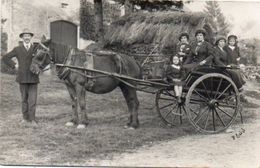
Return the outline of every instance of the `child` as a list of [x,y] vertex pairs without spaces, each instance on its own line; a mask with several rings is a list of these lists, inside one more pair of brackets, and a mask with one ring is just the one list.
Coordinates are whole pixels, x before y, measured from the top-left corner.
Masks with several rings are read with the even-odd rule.
[[182,69],[182,65],[179,57],[175,55],[175,56],[172,57],[171,64],[169,68],[170,71],[167,76],[168,76],[168,77],[174,84],[174,88],[175,94],[177,97],[178,103],[181,103],[181,98],[182,92],[183,86],[182,88],[183,82],[182,80],[183,76]]
[[233,65],[238,65],[240,60],[240,56],[239,47],[237,45],[237,36],[233,35],[229,35],[231,36],[228,36],[228,45],[224,47],[224,49],[227,53],[228,58],[227,59],[227,64],[228,66]]
[[176,54],[174,55],[176,55],[181,59],[179,60],[183,63],[187,62],[185,61],[189,59],[186,58],[190,57],[191,53],[191,46],[189,44],[189,35],[186,33],[181,33],[179,37],[179,43],[177,45],[175,51],[176,49]]
[[[225,52],[226,50],[227,56],[227,66],[238,65],[239,65],[240,57],[239,47],[237,45],[237,36],[233,35],[229,35],[231,36],[228,36],[228,45],[224,47]],[[243,86],[246,82],[245,81],[242,77],[240,72],[235,70],[232,70],[234,75],[232,75],[234,81],[239,91],[242,92],[243,90]]]

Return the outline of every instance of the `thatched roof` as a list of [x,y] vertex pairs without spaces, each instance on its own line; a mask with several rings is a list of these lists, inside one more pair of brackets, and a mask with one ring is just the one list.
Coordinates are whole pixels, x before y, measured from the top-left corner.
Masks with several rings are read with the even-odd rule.
[[207,35],[208,41],[212,41],[213,33],[211,27],[207,22],[207,20],[202,13],[194,13],[172,12],[140,12],[129,16],[125,16],[121,18],[117,21],[111,24],[105,34],[106,46],[110,48],[112,47],[120,49],[126,49],[132,46],[141,45],[152,45],[159,44],[161,49],[172,48],[178,41],[178,37],[180,33],[185,32],[189,33],[191,40],[194,40],[194,35],[196,30],[203,28],[207,31]]

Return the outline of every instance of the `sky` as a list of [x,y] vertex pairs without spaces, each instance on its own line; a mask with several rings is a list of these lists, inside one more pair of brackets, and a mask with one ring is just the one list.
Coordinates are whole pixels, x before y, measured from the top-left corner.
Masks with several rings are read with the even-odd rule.
[[[219,4],[223,13],[227,20],[232,26],[230,34],[235,34],[239,36],[237,37],[244,38],[256,38],[260,39],[260,0],[252,0],[248,1],[242,0],[231,0],[227,1],[221,0],[223,1],[219,1]],[[203,11],[205,4],[205,0],[201,0],[197,1],[193,0],[195,1],[189,4],[186,4],[186,7],[193,11]]]

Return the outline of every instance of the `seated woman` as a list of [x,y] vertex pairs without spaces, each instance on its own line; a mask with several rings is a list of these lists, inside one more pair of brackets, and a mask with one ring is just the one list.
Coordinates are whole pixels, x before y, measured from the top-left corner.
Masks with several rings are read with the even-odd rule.
[[[224,48],[226,44],[226,40],[225,37],[219,37],[216,39],[215,46],[215,52],[214,56],[213,63],[220,66],[227,66],[229,62],[229,57],[230,57],[226,51],[225,52]],[[226,70],[239,90],[240,91],[242,91],[242,87],[245,83],[245,82],[242,78],[241,74],[239,72],[232,70]]]
[[177,97],[178,103],[182,102],[181,101],[181,97],[184,83],[184,72],[182,66],[182,64],[180,59],[181,58],[176,55],[174,56],[173,56],[171,60],[171,64],[168,69],[167,72],[167,78],[174,84],[174,88],[175,94]]
[[210,65],[213,58],[213,46],[205,40],[206,34],[205,30],[201,29],[200,29],[195,32],[196,42],[191,45],[191,55],[185,62],[185,67],[191,70],[200,66],[205,65]]

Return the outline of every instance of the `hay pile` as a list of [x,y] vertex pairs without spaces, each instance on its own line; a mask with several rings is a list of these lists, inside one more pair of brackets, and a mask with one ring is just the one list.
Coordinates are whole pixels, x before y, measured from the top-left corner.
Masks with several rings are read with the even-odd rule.
[[105,37],[106,47],[111,49],[127,53],[140,53],[149,54],[156,46],[160,46],[155,50],[159,54],[167,54],[171,53],[176,43],[178,43],[178,37],[181,32],[186,32],[190,34],[191,41],[194,40],[194,35],[196,30],[203,28],[208,32],[207,37],[208,41],[212,41],[213,37],[213,33],[211,27],[207,22],[207,20],[202,13],[194,13],[172,12],[141,12],[128,16],[121,17],[118,21],[112,23],[106,32]]

